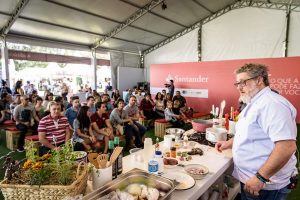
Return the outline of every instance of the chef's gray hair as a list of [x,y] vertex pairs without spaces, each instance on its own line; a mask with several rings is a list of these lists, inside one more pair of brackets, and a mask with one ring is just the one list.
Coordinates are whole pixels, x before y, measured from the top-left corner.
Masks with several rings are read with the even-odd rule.
[[250,63],[244,65],[235,71],[235,74],[239,74],[245,72],[251,77],[257,77],[261,76],[263,79],[264,84],[267,86],[269,86],[269,82],[268,73],[269,71],[267,66],[262,64],[258,64]]

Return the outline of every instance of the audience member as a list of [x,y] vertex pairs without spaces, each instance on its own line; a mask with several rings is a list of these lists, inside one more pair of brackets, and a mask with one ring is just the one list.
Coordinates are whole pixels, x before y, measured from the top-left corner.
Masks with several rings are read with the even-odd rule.
[[141,101],[140,105],[141,117],[148,120],[156,119],[156,114],[153,110],[153,109],[155,105],[154,101],[152,99],[150,94],[148,92],[146,95],[145,93],[145,98]]
[[47,109],[42,106],[43,99],[42,98],[38,96],[36,99],[36,103],[34,108],[35,108],[36,115],[37,115],[39,119],[42,119],[45,115],[45,111]]
[[125,148],[127,150],[131,149],[132,148],[136,148],[135,144],[134,143],[133,137],[134,135],[137,143],[141,143],[140,139],[141,137],[139,133],[132,127],[133,123],[132,119],[129,118],[127,113],[124,109],[125,104],[123,99],[119,99],[116,103],[117,107],[111,112],[110,117],[111,122],[116,129],[118,129],[123,128],[123,129],[125,136],[126,141]]
[[168,100],[167,103],[167,109],[166,107],[164,114],[165,112],[165,120],[171,123],[172,125],[172,127],[177,128],[183,128],[185,124],[183,120],[182,121],[182,117],[178,114],[175,114],[172,109],[173,107],[173,102],[170,100]]
[[24,90],[22,88],[22,81],[20,80],[16,82],[13,92],[13,95],[20,94],[21,96],[24,95]]
[[157,115],[159,118],[163,118],[165,117],[164,112],[165,108],[162,94],[159,92],[158,92],[155,97],[155,111]]
[[46,108],[48,107],[48,103],[54,100],[53,97],[53,93],[48,93],[48,95],[47,93],[43,102],[43,107]]
[[109,116],[106,111],[106,103],[102,102],[97,102],[95,106],[97,111],[96,113],[92,114],[91,119],[92,126],[93,132],[97,139],[98,140],[103,140],[104,138],[105,145],[104,149],[104,153],[107,153],[108,151],[108,144],[109,140],[114,138],[112,125],[110,121]]
[[16,122],[16,128],[21,131],[17,144],[17,151],[19,152],[23,152],[24,150],[24,140],[27,132],[29,127],[31,127],[33,134],[37,133],[37,129],[36,124],[33,124],[33,120],[35,120],[39,123],[39,119],[36,114],[33,106],[29,105],[29,100],[28,96],[24,95],[22,96],[21,97],[21,104],[20,104],[15,107],[13,117],[14,115],[14,119]]
[[12,119],[14,119],[13,115],[15,107],[20,104],[21,104],[21,98],[20,100],[21,96],[22,95],[16,94],[18,95],[15,95],[13,103],[10,104],[11,118]]
[[180,101],[179,102],[179,108],[181,108],[185,106],[186,106],[186,99],[181,95],[180,91],[176,91],[176,93],[172,100],[173,100],[173,102],[176,100]]
[[3,92],[4,94],[5,92],[9,94],[13,94],[12,93],[11,89],[7,86],[7,82],[4,80],[2,80],[2,87],[0,89],[0,96]]
[[140,106],[140,103],[144,97],[142,94],[142,91],[139,89],[137,92],[136,96],[135,94],[136,98],[136,102],[137,106]]
[[121,98],[120,94],[118,89],[115,89],[111,96],[111,97],[113,101],[114,102],[115,102],[120,98]]
[[102,94],[101,97],[101,101],[105,103],[106,103],[107,109],[108,114],[112,112],[111,111],[115,108],[114,107],[110,102],[110,99],[108,94]]
[[128,93],[126,95],[124,100],[126,105],[129,103],[129,99],[132,94],[132,89],[128,89]]
[[51,150],[59,150],[61,145],[63,144],[71,138],[71,135],[67,118],[62,115],[61,112],[61,105],[55,101],[51,101],[49,104],[50,110],[50,114],[41,119],[38,126],[39,140],[42,145],[39,148],[39,152],[40,156],[41,156],[47,153]]
[[61,112],[63,115],[65,111],[64,100],[62,96],[56,96],[54,100],[56,102],[60,104],[61,106]]
[[144,126],[138,122],[140,117],[138,106],[136,105],[136,101],[137,101],[135,96],[131,96],[129,100],[129,104],[124,107],[124,109],[127,113],[129,118],[133,121],[133,123],[132,125],[135,130],[138,134],[137,134],[139,137],[135,139],[135,145],[138,147],[143,147],[143,138],[146,131],[146,127]]
[[0,101],[1,111],[5,112],[3,113],[5,114],[1,116],[2,120],[2,122],[6,121],[7,120],[11,120],[12,115],[11,113],[10,106],[12,99],[12,98],[10,94],[5,92],[1,94],[1,99]]
[[67,118],[69,123],[72,129],[73,127],[73,123],[77,116],[80,108],[80,101],[78,96],[73,96],[72,98],[71,96],[72,102],[72,107],[68,108],[65,112],[64,114],[66,118]]
[[92,145],[100,147],[99,141],[97,145],[96,144],[97,140],[94,134],[93,133],[90,119],[88,115],[88,111],[89,107],[87,106],[82,106],[79,111],[78,115],[74,121],[73,124],[74,131],[73,136],[73,142],[77,142],[82,143],[86,150],[90,150],[92,146]]
[[87,106],[89,107],[88,114],[89,117],[94,113],[96,112],[95,103],[95,98],[92,96],[88,96],[87,99]]

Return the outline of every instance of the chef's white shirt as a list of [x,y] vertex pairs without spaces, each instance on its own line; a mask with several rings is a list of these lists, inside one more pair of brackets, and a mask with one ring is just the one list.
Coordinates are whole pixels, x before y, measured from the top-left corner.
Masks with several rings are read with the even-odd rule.
[[[286,99],[280,95],[274,92],[273,93],[269,87],[267,87],[258,92],[251,100],[239,115],[239,119],[236,125],[236,133],[234,139],[232,151],[233,154],[234,166],[233,176],[244,183],[256,174],[256,173],[268,159],[275,146],[275,141],[286,140],[296,140],[297,133],[297,129],[295,120],[296,116],[296,110],[292,104]],[[289,184],[291,175],[296,172],[296,158],[294,154],[286,164],[275,174],[270,179],[271,182],[266,184],[264,190],[275,190],[280,189]]]

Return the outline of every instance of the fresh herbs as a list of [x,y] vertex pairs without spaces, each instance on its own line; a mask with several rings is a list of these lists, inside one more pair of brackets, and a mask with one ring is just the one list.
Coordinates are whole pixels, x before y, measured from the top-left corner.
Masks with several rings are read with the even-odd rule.
[[54,150],[42,156],[43,157],[38,156],[38,150],[33,142],[29,142],[26,146],[26,160],[21,168],[18,161],[14,161],[9,157],[5,163],[5,167],[8,172],[6,177],[9,183],[21,184],[40,185],[68,185],[72,183],[76,177],[76,170],[77,166],[75,162],[74,162],[76,158],[73,152],[73,147],[70,140],[65,145],[61,146],[59,150]]

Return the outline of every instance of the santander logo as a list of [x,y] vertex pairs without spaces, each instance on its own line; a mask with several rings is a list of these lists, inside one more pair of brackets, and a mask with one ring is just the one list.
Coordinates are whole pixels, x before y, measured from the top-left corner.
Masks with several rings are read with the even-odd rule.
[[197,83],[208,82],[208,77],[202,76],[203,75],[193,76],[181,76],[177,75],[173,76],[169,73],[165,80],[168,82],[170,82],[170,80],[174,80],[174,82],[178,82],[193,83]]

